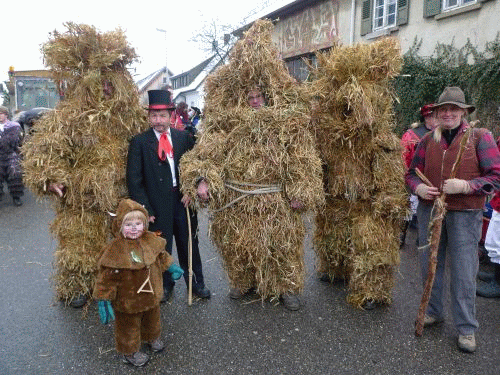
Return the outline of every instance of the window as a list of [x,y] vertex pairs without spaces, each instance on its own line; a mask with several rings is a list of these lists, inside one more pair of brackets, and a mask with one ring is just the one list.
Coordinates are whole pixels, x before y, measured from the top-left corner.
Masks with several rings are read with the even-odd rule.
[[362,2],[361,17],[361,35],[364,35],[374,33],[373,38],[378,34],[384,33],[386,34],[390,33],[392,29],[408,23],[409,9],[409,0],[365,0]]
[[374,12],[373,31],[378,30],[383,28],[395,26],[396,25],[397,5],[397,0],[376,0],[374,6]]
[[450,10],[463,6],[468,5],[474,3],[476,3],[476,0],[443,0],[443,11]]
[[437,19],[464,12],[480,9],[483,4],[491,0],[424,0],[424,17],[432,17],[437,16],[436,20]]
[[309,55],[304,55],[290,59],[285,61],[285,63],[291,76],[295,78],[298,82],[302,82],[306,80],[309,75],[309,68],[304,59],[314,66],[316,65],[316,56],[312,54],[307,54]]

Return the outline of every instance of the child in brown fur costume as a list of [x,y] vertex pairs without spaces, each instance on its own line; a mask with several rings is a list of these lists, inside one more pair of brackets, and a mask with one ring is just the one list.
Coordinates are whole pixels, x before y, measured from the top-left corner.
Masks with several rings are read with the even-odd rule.
[[153,352],[159,352],[165,348],[160,336],[161,329],[160,316],[160,301],[163,296],[163,289],[162,272],[167,270],[172,274],[172,278],[176,280],[182,276],[183,272],[180,267],[173,263],[173,258],[165,250],[165,240],[151,232],[147,231],[148,222],[145,208],[133,200],[125,199],[120,202],[112,229],[115,237],[104,249],[98,263],[98,274],[94,290],[94,298],[98,299],[99,313],[102,323],[106,324],[116,316],[115,330],[116,350],[124,355],[124,361],[138,367],[144,365],[149,359],[148,355],[140,351],[141,341],[148,342]]

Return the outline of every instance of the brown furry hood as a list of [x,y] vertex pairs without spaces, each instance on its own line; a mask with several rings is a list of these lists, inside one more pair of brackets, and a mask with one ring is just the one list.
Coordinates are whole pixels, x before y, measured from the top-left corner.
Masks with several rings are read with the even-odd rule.
[[141,211],[145,215],[146,219],[145,228],[145,233],[148,228],[148,213],[146,209],[140,204],[130,199],[122,199],[119,204],[116,212],[116,216],[112,224],[112,233],[114,237],[118,238],[122,237],[120,231],[125,215],[132,211]]

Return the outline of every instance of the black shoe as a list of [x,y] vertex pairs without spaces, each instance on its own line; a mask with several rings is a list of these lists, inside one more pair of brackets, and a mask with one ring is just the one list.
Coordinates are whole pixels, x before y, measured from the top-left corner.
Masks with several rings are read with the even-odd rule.
[[164,288],[164,295],[160,302],[161,303],[171,302],[171,301],[173,297],[174,291],[173,286],[170,288]]
[[483,271],[479,271],[477,274],[477,278],[480,280],[488,283],[495,279],[495,275],[496,274]]
[[204,286],[193,285],[192,290],[193,295],[197,296],[199,298],[205,299],[209,299],[211,296],[210,290],[209,290]]
[[319,278],[320,281],[327,283],[331,283],[332,281],[332,280],[328,274],[329,273],[322,273]]
[[14,196],[13,201],[14,206],[17,206],[18,207],[22,205],[23,204],[20,198],[19,197],[15,197]]
[[298,296],[298,294],[292,293],[283,293],[285,294],[281,295],[281,299],[285,308],[291,311],[296,311],[300,309],[300,300]]
[[81,308],[86,304],[88,300],[88,296],[84,295],[85,294],[81,294],[79,295],[73,299],[71,301],[69,304],[71,307],[76,308]]
[[371,299],[369,299],[363,303],[362,308],[365,310],[372,310],[376,308],[377,306],[377,302]]

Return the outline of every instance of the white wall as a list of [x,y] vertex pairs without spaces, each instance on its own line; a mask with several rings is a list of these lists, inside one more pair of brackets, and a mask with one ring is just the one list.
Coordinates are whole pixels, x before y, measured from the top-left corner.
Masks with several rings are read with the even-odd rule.
[[[455,47],[459,48],[465,45],[469,37],[473,45],[482,51],[486,42],[493,41],[500,30],[500,0],[476,4],[481,8],[442,18],[445,13],[427,18],[423,18],[423,0],[409,0],[409,22],[390,34],[400,39],[403,54],[413,45],[415,38],[422,39],[422,45],[420,51],[420,56],[430,56],[434,52],[437,42],[448,44],[453,43]],[[356,13],[355,42],[370,42],[366,38],[360,35],[361,13],[362,1],[358,0]]]

